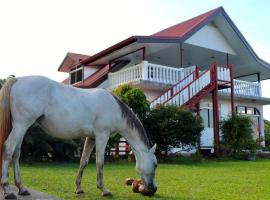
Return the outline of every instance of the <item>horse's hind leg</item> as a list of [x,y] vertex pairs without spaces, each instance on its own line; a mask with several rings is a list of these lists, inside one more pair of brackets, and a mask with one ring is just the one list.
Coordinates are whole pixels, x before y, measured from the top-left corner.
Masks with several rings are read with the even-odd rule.
[[76,180],[76,187],[75,192],[76,194],[80,194],[84,192],[81,186],[81,182],[83,174],[83,172],[89,161],[89,160],[91,153],[92,152],[95,145],[95,140],[91,138],[87,137],[85,141],[84,147],[80,163],[80,166]]
[[23,187],[22,183],[21,182],[20,172],[19,167],[19,161],[21,150],[21,143],[16,147],[13,157],[13,162],[14,176],[15,184],[19,190],[19,193],[18,194],[23,196],[30,195],[29,191]]
[[12,199],[16,198],[15,194],[9,192],[8,172],[10,163],[13,157],[15,149],[18,145],[22,143],[23,139],[24,136],[28,127],[19,125],[13,125],[12,131],[11,132],[4,145],[3,149],[3,159],[2,172],[2,176],[1,183],[4,190],[6,200],[7,199]]
[[105,132],[101,132],[96,134],[96,158],[97,176],[97,187],[102,191],[102,195],[105,196],[111,196],[112,194],[104,185],[103,179],[103,175],[104,157],[106,145],[109,139],[110,133],[106,131]]

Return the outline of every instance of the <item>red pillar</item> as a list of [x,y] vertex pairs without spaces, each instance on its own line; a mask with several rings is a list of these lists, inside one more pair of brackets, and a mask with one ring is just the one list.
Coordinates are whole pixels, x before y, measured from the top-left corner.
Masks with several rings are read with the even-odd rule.
[[213,70],[212,77],[213,84],[215,85],[214,89],[212,93],[213,111],[213,119],[214,137],[214,143],[215,151],[216,151],[219,144],[219,104],[218,100],[219,100],[218,92],[218,88],[217,71],[217,66],[215,63],[212,69]]
[[117,142],[115,149],[115,155],[119,155],[119,142]]
[[230,94],[231,102],[231,111],[233,115],[234,109],[234,88],[233,73],[233,65],[230,65],[229,67],[230,71],[230,75],[231,87],[231,96]]

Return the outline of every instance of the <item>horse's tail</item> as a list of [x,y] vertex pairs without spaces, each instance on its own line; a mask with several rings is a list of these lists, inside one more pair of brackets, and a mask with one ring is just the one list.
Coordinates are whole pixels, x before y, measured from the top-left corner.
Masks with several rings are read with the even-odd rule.
[[0,174],[2,174],[2,170],[3,154],[3,146],[7,138],[11,131],[12,127],[11,117],[10,104],[10,93],[12,85],[16,82],[16,78],[9,78],[5,83],[1,89],[0,92]]

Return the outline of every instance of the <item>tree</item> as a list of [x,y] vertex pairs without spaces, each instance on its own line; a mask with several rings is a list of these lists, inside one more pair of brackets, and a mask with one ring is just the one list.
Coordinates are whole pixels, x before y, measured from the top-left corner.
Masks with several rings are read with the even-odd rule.
[[8,78],[15,77],[15,75],[10,75],[6,78],[2,79],[0,79],[0,89],[1,89],[5,82]]
[[242,151],[243,150],[254,150],[256,147],[256,142],[253,137],[252,132],[253,134],[252,127],[252,123],[250,118],[246,116],[235,113],[233,113],[232,116],[222,121],[221,124],[222,138],[222,142],[231,152],[229,153],[238,153]]
[[148,135],[149,139],[152,144],[156,143],[160,153],[162,151],[167,152],[172,148],[175,148],[193,145],[195,146],[198,142],[202,131],[203,130],[202,121],[201,117],[194,114],[190,111],[173,105],[169,105],[167,106],[160,106],[156,108],[151,110],[146,116],[144,120],[144,126]]
[[125,84],[116,88],[113,92],[116,95],[132,109],[135,114],[142,120],[150,109],[150,104],[145,95],[142,89],[137,88],[133,88],[133,87],[127,84]]
[[[113,90],[113,93],[117,96],[125,103],[129,106],[142,122],[145,117],[146,113],[150,110],[150,104],[148,100],[147,100],[143,90],[138,88],[135,88],[128,84],[124,84],[119,86]],[[117,134],[109,139],[106,149],[107,154],[111,153],[110,152],[110,149],[114,147],[118,143],[120,139],[120,136],[121,135]]]

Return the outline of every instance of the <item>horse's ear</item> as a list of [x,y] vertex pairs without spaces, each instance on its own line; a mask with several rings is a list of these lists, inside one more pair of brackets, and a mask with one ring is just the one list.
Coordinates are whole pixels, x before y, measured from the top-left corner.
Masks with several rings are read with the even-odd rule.
[[158,144],[154,144],[154,145],[150,150],[150,152],[155,153],[157,145]]

